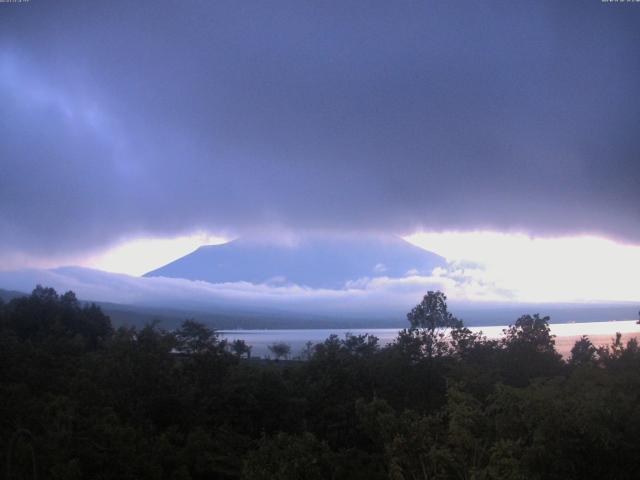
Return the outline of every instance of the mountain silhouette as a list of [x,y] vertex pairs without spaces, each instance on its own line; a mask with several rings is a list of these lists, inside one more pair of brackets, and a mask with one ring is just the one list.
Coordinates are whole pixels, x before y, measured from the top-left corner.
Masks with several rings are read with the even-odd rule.
[[412,274],[428,275],[437,267],[443,267],[447,264],[443,257],[415,246],[398,237],[388,236],[369,236],[365,237],[316,237],[304,238],[292,244],[265,242],[238,239],[225,244],[204,246],[191,253],[164,266],[147,273],[146,278],[157,276],[207,281],[212,283],[241,282],[279,284],[294,284],[315,288],[340,289],[359,279],[385,276],[397,278]]

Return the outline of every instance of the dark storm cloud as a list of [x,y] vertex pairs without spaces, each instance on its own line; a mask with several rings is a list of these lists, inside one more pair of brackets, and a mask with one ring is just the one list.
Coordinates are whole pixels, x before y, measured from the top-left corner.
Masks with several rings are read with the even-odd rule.
[[417,228],[468,230],[482,228],[525,231],[544,235],[594,233],[640,242],[640,97],[637,86],[640,73],[640,7],[593,2],[277,2],[115,1],[103,2],[34,0],[24,4],[0,4],[0,248],[4,252],[50,255],[96,248],[123,236],[182,233],[198,228],[235,234],[255,229],[412,231]]

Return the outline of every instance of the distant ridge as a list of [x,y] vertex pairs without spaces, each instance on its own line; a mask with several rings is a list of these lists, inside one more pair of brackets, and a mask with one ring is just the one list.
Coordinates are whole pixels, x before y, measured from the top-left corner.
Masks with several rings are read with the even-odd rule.
[[144,275],[148,277],[166,277],[205,281],[213,283],[235,282],[296,284],[313,288],[342,289],[350,282],[367,277],[403,277],[409,274],[429,275],[434,268],[447,266],[443,257],[415,246],[396,236],[368,236],[364,237],[319,237],[305,238],[292,245],[256,242],[240,239],[221,245],[203,246],[192,253]]
[[10,290],[0,289],[0,299],[7,302],[15,298],[19,298],[22,297],[30,295],[28,294],[23,292],[12,290]]

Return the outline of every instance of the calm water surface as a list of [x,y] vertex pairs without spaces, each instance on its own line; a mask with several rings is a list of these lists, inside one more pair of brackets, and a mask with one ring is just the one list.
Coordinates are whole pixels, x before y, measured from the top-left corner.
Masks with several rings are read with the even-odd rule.
[[[225,338],[231,341],[241,339],[252,347],[252,356],[265,357],[269,356],[268,346],[276,342],[285,342],[291,346],[291,356],[296,357],[302,352],[307,342],[320,343],[327,339],[331,334],[335,334],[342,338],[348,333],[356,335],[368,333],[379,338],[381,346],[392,342],[400,330],[393,328],[373,328],[371,329],[284,329],[262,330],[228,330],[218,332]],[[559,337],[563,336],[584,335],[609,335],[614,336],[616,332],[626,333],[631,332],[640,332],[640,325],[637,325],[635,320],[580,323],[551,324],[551,332]],[[473,332],[481,332],[489,338],[498,338],[507,326],[484,326],[482,327],[469,327]]]

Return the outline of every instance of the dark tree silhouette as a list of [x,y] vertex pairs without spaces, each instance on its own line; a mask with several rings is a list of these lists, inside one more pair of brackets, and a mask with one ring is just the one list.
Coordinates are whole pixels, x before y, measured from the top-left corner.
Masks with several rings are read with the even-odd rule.
[[437,291],[429,291],[424,297],[422,301],[406,315],[412,329],[425,329],[431,332],[443,329],[454,328],[458,328],[462,326],[462,321],[461,321],[448,312],[447,302],[446,304],[447,297],[443,292]]
[[[381,347],[372,335],[331,336],[321,343],[307,346],[304,362],[238,361],[247,344],[220,342],[214,330],[191,319],[171,333],[154,322],[141,328],[125,327],[114,329],[99,307],[82,305],[72,293],[61,294],[39,286],[32,295],[0,304],[0,465],[9,478],[32,478],[35,452],[39,478],[232,480],[297,479],[370,480],[424,478],[528,479],[595,478],[635,479],[640,468],[640,444],[637,433],[640,422],[640,348],[635,338],[624,344],[620,335],[596,352],[587,337],[578,340],[567,363],[557,353],[547,317],[524,315],[498,340],[488,340],[467,330],[448,312],[444,295],[433,291],[410,315],[413,324],[393,344]],[[269,347],[278,360],[289,357],[289,345],[279,342]]]
[[587,336],[582,336],[574,345],[571,350],[570,363],[574,365],[581,365],[593,363],[595,362],[597,354],[597,349],[589,339]]
[[240,358],[245,356],[249,359],[251,357],[251,353],[252,347],[246,344],[245,340],[237,339],[230,343],[230,349],[236,356]]
[[411,327],[400,332],[396,344],[399,350],[408,358],[415,362],[422,358],[430,358],[437,357],[447,354],[451,348],[450,339],[446,338],[447,333],[451,334],[455,331],[454,338],[471,335],[471,332],[464,328],[463,322],[451,314],[448,310],[446,295],[440,291],[429,291],[423,298],[421,302],[417,305],[406,315]]
[[282,342],[276,342],[268,346],[269,351],[274,354],[277,360],[282,359],[282,358],[287,359],[291,351],[291,348],[289,344]]
[[512,325],[504,331],[504,336],[501,342],[503,349],[502,361],[504,374],[508,383],[514,385],[524,386],[533,378],[543,376],[552,376],[560,374],[562,367],[562,359],[555,349],[555,336],[550,333],[549,322],[549,316],[542,317],[538,314],[522,316]]
[[203,353],[213,353],[219,350],[221,346],[217,333],[207,326],[192,319],[188,319],[182,322],[181,327],[174,332],[176,343],[176,347],[180,352],[188,354]]
[[15,298],[4,308],[7,318],[5,322],[6,327],[12,329],[21,339],[54,337],[61,338],[80,338],[88,349],[94,349],[105,339],[111,335],[112,329],[109,317],[95,304],[82,305],[71,291],[59,296],[54,289],[38,285],[30,296]]

